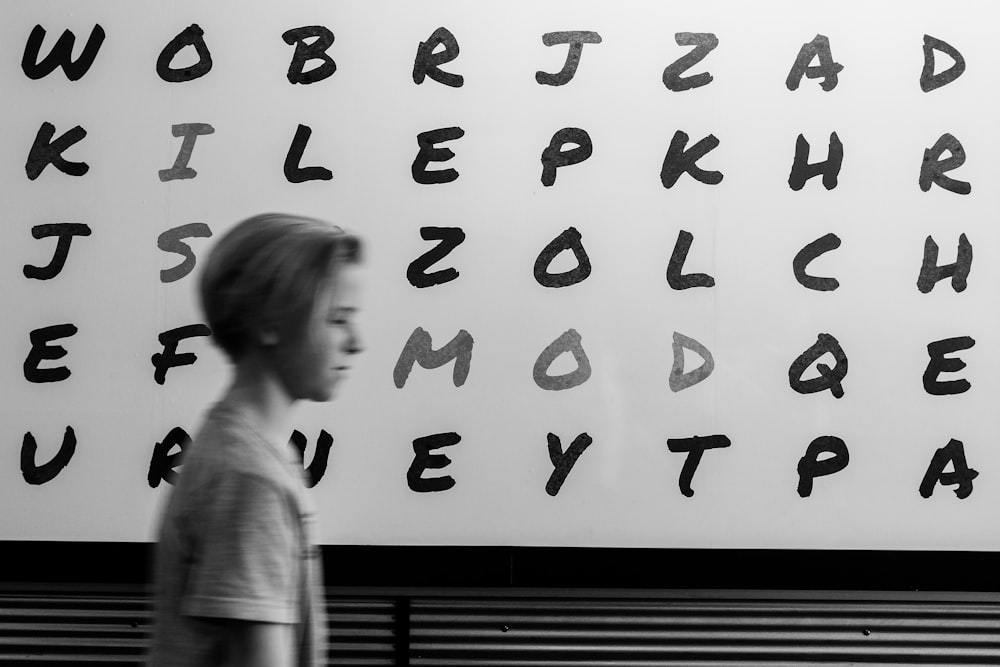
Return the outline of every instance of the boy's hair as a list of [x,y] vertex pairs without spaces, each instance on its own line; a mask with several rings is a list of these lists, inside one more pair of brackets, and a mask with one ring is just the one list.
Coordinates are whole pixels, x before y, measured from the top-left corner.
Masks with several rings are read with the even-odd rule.
[[261,214],[243,220],[223,235],[213,248],[200,275],[199,289],[202,308],[217,344],[234,361],[239,359],[258,335],[265,329],[284,332],[289,326],[296,329],[304,325],[321,290],[325,288],[341,265],[360,262],[361,244],[359,239],[328,223],[311,218],[282,214]]

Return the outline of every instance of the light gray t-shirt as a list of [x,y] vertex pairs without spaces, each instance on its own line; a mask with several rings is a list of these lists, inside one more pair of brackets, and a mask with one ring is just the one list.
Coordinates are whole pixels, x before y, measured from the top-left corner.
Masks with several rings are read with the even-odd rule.
[[155,624],[150,663],[152,667],[197,667],[227,664],[219,618],[294,625],[295,666],[312,667],[325,664],[325,624],[320,558],[314,539],[314,513],[305,491],[303,466],[291,445],[267,442],[232,409],[218,404],[210,411],[197,436],[186,449],[176,484],[163,514],[156,554],[155,589]]

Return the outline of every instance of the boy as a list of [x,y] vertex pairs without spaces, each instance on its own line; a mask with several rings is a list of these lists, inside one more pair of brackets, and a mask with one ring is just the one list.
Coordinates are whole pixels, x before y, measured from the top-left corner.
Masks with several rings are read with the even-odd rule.
[[354,273],[360,257],[360,240],[323,221],[288,215],[267,214],[252,217],[236,225],[216,243],[202,272],[199,286],[202,306],[215,341],[234,363],[233,382],[211,410],[185,454],[184,464],[162,518],[156,562],[156,619],[150,664],[156,666],[314,667],[325,663],[326,634],[321,566],[313,534],[314,514],[305,490],[302,464],[289,443],[291,407],[299,400],[330,401],[360,345],[352,323],[357,289]]

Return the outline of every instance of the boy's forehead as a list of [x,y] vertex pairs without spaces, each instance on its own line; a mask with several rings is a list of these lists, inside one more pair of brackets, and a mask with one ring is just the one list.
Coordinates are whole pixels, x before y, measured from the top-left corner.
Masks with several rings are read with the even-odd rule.
[[325,289],[325,299],[328,303],[342,307],[354,308],[360,287],[360,281],[357,268],[352,265],[346,265],[338,269],[333,277],[328,283]]

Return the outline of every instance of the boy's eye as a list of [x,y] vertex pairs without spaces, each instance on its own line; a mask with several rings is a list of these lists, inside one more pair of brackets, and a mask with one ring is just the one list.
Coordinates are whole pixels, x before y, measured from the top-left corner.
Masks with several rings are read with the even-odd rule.
[[351,316],[353,312],[353,309],[339,308],[329,314],[328,321],[330,324],[342,326],[351,324]]
[[336,325],[345,325],[350,324],[350,318],[349,314],[341,310],[339,310],[330,314],[328,318],[328,323]]

